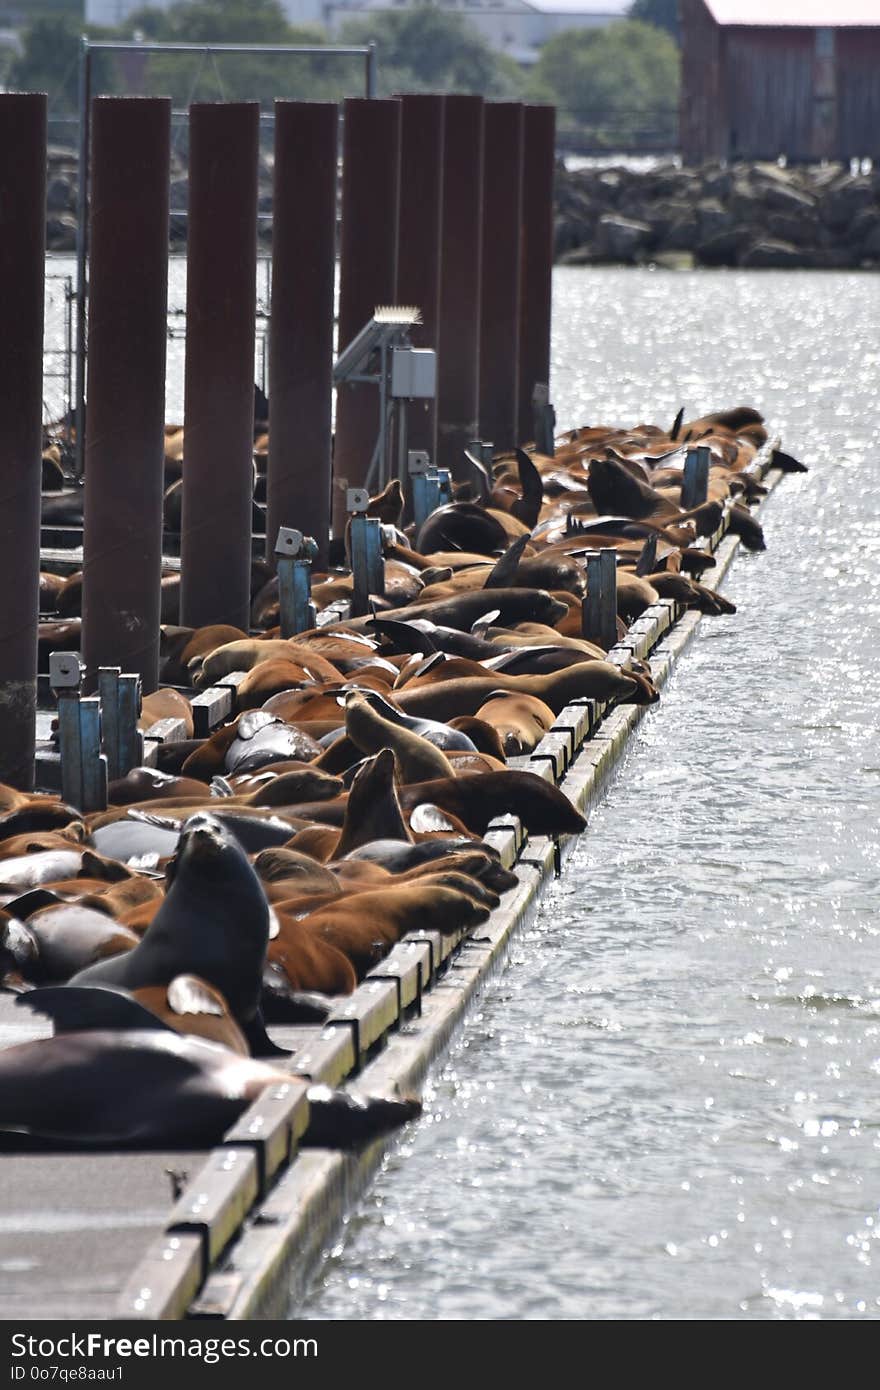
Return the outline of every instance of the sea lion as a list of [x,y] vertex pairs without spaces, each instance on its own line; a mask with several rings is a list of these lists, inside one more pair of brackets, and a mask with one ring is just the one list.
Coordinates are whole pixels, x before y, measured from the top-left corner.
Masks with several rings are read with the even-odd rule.
[[66,805],[56,795],[34,794],[24,793],[0,783],[0,835],[4,838],[26,832],[59,829],[80,818],[80,811]]
[[490,910],[468,895],[452,889],[414,882],[391,893],[385,890],[350,894],[302,918],[302,927],[335,946],[348,957],[360,979],[385,952],[408,931],[423,928],[437,930],[449,934],[477,925],[488,918]]
[[509,676],[502,672],[488,674],[482,678],[452,680],[411,690],[400,691],[395,698],[405,712],[419,716],[448,720],[464,715],[474,715],[489,698],[500,690],[508,690],[534,695],[546,702],[556,714],[573,699],[584,697],[604,701],[641,701],[638,683],[610,662],[587,660],[559,672],[535,676]]
[[159,771],[151,767],[137,767],[132,769],[123,777],[110,782],[108,788],[108,801],[111,806],[122,806],[152,800],[165,799],[170,796],[188,796],[191,800],[210,799],[211,793],[208,787],[199,780]]
[[180,973],[195,973],[221,992],[252,1047],[264,1045],[264,1032],[259,1015],[260,983],[269,936],[269,909],[260,881],[234,835],[217,818],[201,813],[190,818],[182,828],[175,857],[166,874],[171,882],[162,905],[138,946],[123,955],[93,966],[75,976],[73,984],[109,984],[132,990],[169,984]]
[[138,728],[146,732],[152,725],[162,720],[171,718],[183,721],[185,728],[185,738],[192,738],[194,733],[192,709],[189,701],[178,691],[172,689],[164,688],[144,697],[142,704],[142,712],[138,722]]
[[[477,717],[493,725],[500,734],[506,756],[516,756],[531,753],[555,721],[555,714],[546,703],[534,696],[512,693],[489,699],[477,712]],[[460,776],[460,771],[456,767],[455,772]]]
[[359,692],[350,692],[346,698],[345,709],[346,734],[363,754],[377,753],[384,748],[391,748],[396,759],[398,775],[403,782],[423,781],[435,776],[442,777],[454,775],[451,766],[441,750],[432,743],[411,730],[385,718]]
[[394,874],[406,872],[412,868],[440,861],[463,852],[479,851],[485,855],[487,862],[480,877],[498,892],[504,892],[518,884],[516,874],[502,866],[496,852],[479,841],[449,838],[444,840],[427,840],[414,844],[398,840],[376,840],[348,853],[344,859],[330,861],[335,870],[351,860],[380,864]]
[[[219,1144],[231,1125],[268,1086],[290,1085],[291,1073],[200,1038],[177,1034],[144,1010],[148,1023],[143,1028],[105,1027],[69,1033],[0,1050],[0,1125],[7,1145],[72,1149],[210,1147]],[[419,1113],[420,1104],[412,1098],[360,1097],[322,1087],[309,1087],[310,1121],[307,1142],[325,1146],[349,1147],[376,1137]],[[21,1000],[54,1009],[67,989],[51,990],[52,1000],[37,1000],[33,991]],[[73,1009],[81,1015],[83,1004],[81,991]]]
[[355,778],[348,796],[342,828],[334,852],[335,857],[340,858],[373,840],[390,839],[412,842],[412,837],[403,816],[394,781],[395,761],[394,753],[387,747],[365,762]]
[[476,773],[404,787],[400,789],[400,802],[405,813],[424,803],[435,805],[457,817],[472,831],[483,835],[492,819],[511,813],[517,816],[530,834],[541,835],[575,834],[585,829],[586,821],[563,792],[532,772],[507,770],[500,773]]
[[75,974],[93,964],[130,950],[138,944],[138,936],[102,913],[81,903],[62,903],[42,908],[28,918],[26,925],[36,947],[35,958],[27,970],[22,972],[23,978],[36,984],[65,982]]

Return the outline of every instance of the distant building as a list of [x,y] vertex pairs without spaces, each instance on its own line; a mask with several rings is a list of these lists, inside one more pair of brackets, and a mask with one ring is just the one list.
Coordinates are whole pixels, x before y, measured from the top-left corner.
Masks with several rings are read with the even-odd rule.
[[777,158],[780,154],[794,160],[880,156],[880,0],[680,0],[682,52],[681,143],[684,159],[693,162],[709,157]]
[[[483,36],[492,48],[525,65],[534,63],[542,46],[557,33],[567,29],[597,27],[624,18],[632,0],[438,0],[438,7],[456,12],[468,20]],[[414,8],[425,0],[280,0],[289,23],[322,25],[334,37],[345,20],[379,12]],[[85,22],[116,27],[123,25],[134,11],[143,7],[144,0],[85,0]],[[174,0],[148,0],[154,8],[168,9]]]

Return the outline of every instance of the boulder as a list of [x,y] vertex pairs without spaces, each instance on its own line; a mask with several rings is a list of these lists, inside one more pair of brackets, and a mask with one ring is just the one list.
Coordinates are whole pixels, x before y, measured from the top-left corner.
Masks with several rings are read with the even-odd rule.
[[626,263],[634,263],[642,251],[646,250],[653,240],[651,226],[645,222],[638,221],[611,214],[603,214],[598,221],[596,240],[597,249],[606,258]]
[[739,259],[739,265],[744,268],[790,268],[802,266],[806,263],[803,250],[789,243],[768,238],[760,238],[750,243]]
[[858,213],[874,201],[874,192],[870,178],[863,176],[844,176],[829,188],[822,198],[820,208],[822,218],[829,227],[841,230],[853,222]]

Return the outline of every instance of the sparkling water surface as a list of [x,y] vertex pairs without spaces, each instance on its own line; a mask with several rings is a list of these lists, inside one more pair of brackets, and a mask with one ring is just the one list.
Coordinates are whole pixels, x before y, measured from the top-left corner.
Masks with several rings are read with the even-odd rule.
[[735,617],[708,620],[634,741],[630,753],[531,929],[519,938],[426,1088],[424,1117],[407,1131],[330,1253],[298,1314],[313,1318],[875,1318],[880,1310],[880,912],[880,754],[876,746],[880,529],[880,280],[865,275],[733,272],[681,274],[563,268],[555,272],[553,394],[560,424],[657,422],[743,402],[755,403],[812,472],[786,479],[763,511],[768,552],[738,559],[724,589],[739,607]]
[[[583,423],[671,422],[681,403],[689,416],[743,402],[756,404],[811,473],[787,478],[763,510],[768,552],[738,558],[724,590],[739,606],[735,617],[708,620],[634,740],[627,758],[531,929],[521,935],[425,1087],[425,1115],[401,1139],[292,1314],[318,1319],[865,1318],[880,1314],[880,913],[880,752],[877,747],[878,623],[880,536],[880,277],[840,273],[700,272],[560,268],[555,271],[553,393],[560,429]],[[181,418],[183,357],[172,343],[168,415]],[[183,265],[172,266],[172,298],[181,298]]]

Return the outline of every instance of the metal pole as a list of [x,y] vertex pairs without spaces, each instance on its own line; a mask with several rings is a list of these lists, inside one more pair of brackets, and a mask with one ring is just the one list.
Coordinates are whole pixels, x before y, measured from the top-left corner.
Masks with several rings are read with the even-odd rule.
[[83,647],[87,685],[93,688],[99,666],[117,665],[140,676],[146,693],[155,689],[158,679],[163,479],[171,103],[167,98],[95,98],[91,115],[93,138],[92,196],[90,200],[89,381],[86,450],[83,579]]
[[370,99],[376,99],[378,92],[378,59],[376,42],[370,41],[367,47],[366,62],[366,96]]
[[[397,304],[417,306],[421,310],[422,324],[410,332],[413,346],[436,350],[440,295],[440,261],[443,185],[444,97],[437,95],[406,95],[401,98],[401,191],[398,226]],[[435,399],[410,402],[407,419],[408,448],[428,451],[432,462],[436,457],[437,440]]]
[[[341,245],[338,344],[343,349],[372,316],[377,306],[393,302],[396,278],[396,240],[400,142],[400,104],[393,99],[347,99],[344,106]],[[379,431],[380,415],[373,387],[348,383],[338,388],[337,400],[332,509],[334,535],[342,536],[346,521],[346,493],[349,488],[365,486],[371,452]]]
[[4,530],[0,556],[0,782],[26,789],[33,786],[34,774],[39,603],[43,343],[47,121],[47,97],[43,94],[0,94],[0,301],[6,326],[0,337],[0,508]]
[[553,191],[555,160],[555,107],[528,104],[524,109],[523,180],[523,228],[518,405],[519,443],[529,440],[533,434],[532,396],[535,384],[550,384],[550,346],[553,249]]
[[480,430],[502,450],[512,449],[517,444],[517,429],[523,152],[523,106],[515,103],[498,103],[485,106],[485,143],[483,209],[484,236],[482,258],[480,365]]
[[253,495],[253,389],[256,281],[259,103],[198,103],[190,107],[189,212],[184,428],[186,444],[181,532],[181,623],[192,628],[220,622],[248,630],[250,614],[251,540]]
[[274,219],[272,245],[272,299],[269,349],[271,422],[267,482],[267,559],[271,560],[280,526],[295,526],[318,542],[317,567],[326,569],[329,538],[332,428],[332,380],[338,125],[338,107],[335,103],[275,102]]
[[482,231],[483,127],[483,99],[477,96],[453,95],[446,97],[443,162],[443,195],[440,312],[438,336],[437,463],[450,469],[455,478],[462,476],[462,454],[468,442],[479,435],[479,334]]
[[75,471],[77,477],[82,477],[85,454],[86,333],[87,327],[87,290],[86,271],[88,246],[87,235],[90,152],[91,66],[91,57],[88,39],[81,37],[78,84],[79,129],[76,252],[76,366],[75,385],[76,395],[74,415],[76,436],[75,446]]

